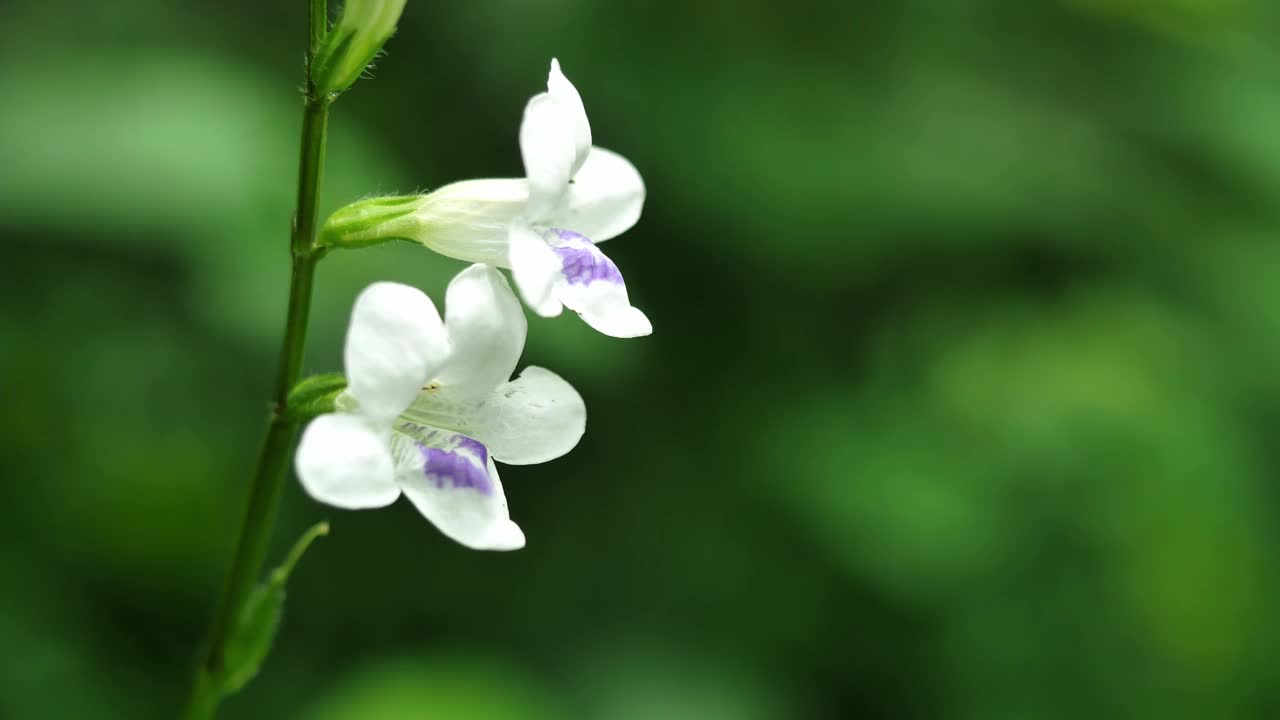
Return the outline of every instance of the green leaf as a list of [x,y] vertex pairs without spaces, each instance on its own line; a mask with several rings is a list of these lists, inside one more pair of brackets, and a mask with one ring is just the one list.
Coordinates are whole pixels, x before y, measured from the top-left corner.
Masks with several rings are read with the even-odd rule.
[[317,537],[329,534],[328,522],[320,522],[309,528],[296,542],[282,564],[271,573],[267,580],[255,589],[242,608],[225,649],[223,671],[218,681],[222,695],[228,695],[239,691],[257,674],[272,646],[282,618],[287,579],[301,556]]
[[291,390],[287,399],[287,414],[291,419],[303,420],[333,411],[336,398],[346,389],[347,381],[343,375],[336,373],[330,373],[311,376],[303,379]]

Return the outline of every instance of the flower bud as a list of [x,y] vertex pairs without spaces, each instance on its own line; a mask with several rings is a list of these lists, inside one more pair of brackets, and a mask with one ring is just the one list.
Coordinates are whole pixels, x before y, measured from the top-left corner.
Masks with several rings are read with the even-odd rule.
[[315,53],[311,76],[318,92],[325,94],[339,93],[351,86],[363,72],[395,30],[406,0],[348,0],[339,19]]

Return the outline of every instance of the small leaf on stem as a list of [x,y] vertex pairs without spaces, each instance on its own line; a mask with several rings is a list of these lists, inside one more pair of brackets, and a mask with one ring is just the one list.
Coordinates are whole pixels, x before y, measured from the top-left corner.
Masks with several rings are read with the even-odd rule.
[[290,392],[287,399],[287,413],[289,418],[301,421],[334,411],[335,400],[347,387],[346,378],[337,372],[310,376],[298,382]]
[[222,674],[217,678],[220,694],[227,695],[238,692],[256,675],[271,648],[282,618],[286,583],[291,572],[308,547],[317,537],[329,534],[328,522],[321,522],[312,526],[297,540],[281,565],[271,572],[267,580],[256,587],[240,611],[234,628],[225,646]]

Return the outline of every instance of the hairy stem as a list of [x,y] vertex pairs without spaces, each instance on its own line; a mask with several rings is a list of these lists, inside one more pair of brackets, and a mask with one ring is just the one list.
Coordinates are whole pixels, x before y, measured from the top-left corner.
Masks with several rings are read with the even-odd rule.
[[304,353],[315,266],[322,253],[315,248],[318,197],[323,173],[329,98],[316,96],[310,74],[310,60],[324,35],[327,24],[326,0],[309,0],[308,71],[302,130],[297,199],[290,240],[292,264],[287,315],[270,418],[259,457],[235,554],[217,608],[206,651],[196,673],[195,683],[185,717],[189,720],[206,720],[215,716],[223,692],[219,680],[223,672],[226,645],[245,602],[260,576],[288,466],[289,450],[299,422],[288,414],[287,401],[289,391],[297,382]]

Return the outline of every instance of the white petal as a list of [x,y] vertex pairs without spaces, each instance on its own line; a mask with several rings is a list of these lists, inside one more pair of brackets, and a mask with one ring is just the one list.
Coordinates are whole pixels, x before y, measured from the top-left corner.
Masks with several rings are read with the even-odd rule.
[[563,220],[557,219],[556,225],[576,231],[598,243],[616,237],[634,225],[640,217],[646,194],[645,187],[638,171],[628,160],[614,152],[597,147],[592,147],[583,166],[569,187],[567,208],[563,213]]
[[576,159],[574,120],[564,109],[564,104],[555,100],[546,92],[533,97],[526,106],[519,137],[520,145],[530,193],[526,216],[533,222],[546,221],[558,214],[564,206]]
[[551,371],[538,367],[527,367],[518,378],[503,385],[467,419],[468,432],[489,448],[494,458],[508,464],[520,465],[546,462],[564,455],[575,447],[585,430],[586,411],[583,399],[570,384]]
[[555,295],[563,305],[578,313],[588,325],[600,332],[613,337],[626,338],[647,335],[652,332],[652,325],[643,312],[631,306],[623,278],[616,265],[587,238],[577,233],[553,228],[546,236],[561,265],[555,287]]
[[548,94],[560,105],[566,118],[571,124],[573,132],[575,155],[571,176],[576,175],[583,166],[592,143],[591,129],[581,97],[575,87],[562,72],[558,60],[553,58],[548,78]]
[[410,236],[436,252],[459,260],[505,266],[508,258],[508,234],[511,223],[525,212],[529,197],[528,182],[523,179],[482,179],[457,182],[445,186],[423,197],[414,215],[415,227]]
[[517,222],[512,225],[509,232],[509,265],[518,288],[526,303],[538,314],[545,317],[559,316],[562,308],[554,293],[554,287],[560,274],[561,263],[558,257],[537,232],[524,223]]
[[343,414],[328,414],[315,418],[302,434],[295,458],[295,466],[302,485],[309,495],[321,502],[338,507],[350,509],[382,507],[396,500],[401,492],[394,479],[393,462],[385,433],[377,433],[358,416]]
[[486,448],[475,440],[447,431],[403,424],[398,428],[395,440],[399,461],[396,476],[404,493],[424,516],[448,537],[470,548],[480,550],[514,550],[524,546],[525,538],[519,527],[510,520],[505,496],[495,465]]
[[402,425],[444,428],[474,438],[489,448],[494,458],[507,464],[533,464],[547,461],[565,454],[576,445],[584,431],[586,411],[582,398],[567,382],[548,370],[530,366],[516,379],[501,385],[482,396],[462,394],[447,386],[424,390],[402,416]]
[[524,347],[527,330],[527,322],[522,308],[504,276],[491,266],[476,264],[463,271],[452,280],[446,294],[446,330],[453,353],[435,380],[440,384],[454,387],[468,395],[488,394],[511,377]]
[[349,392],[357,401],[361,413],[375,422],[388,424],[409,405],[428,378],[438,372],[448,354],[448,345],[443,324],[432,301],[421,291],[399,283],[381,282],[370,286],[357,297],[346,341],[345,363]]

